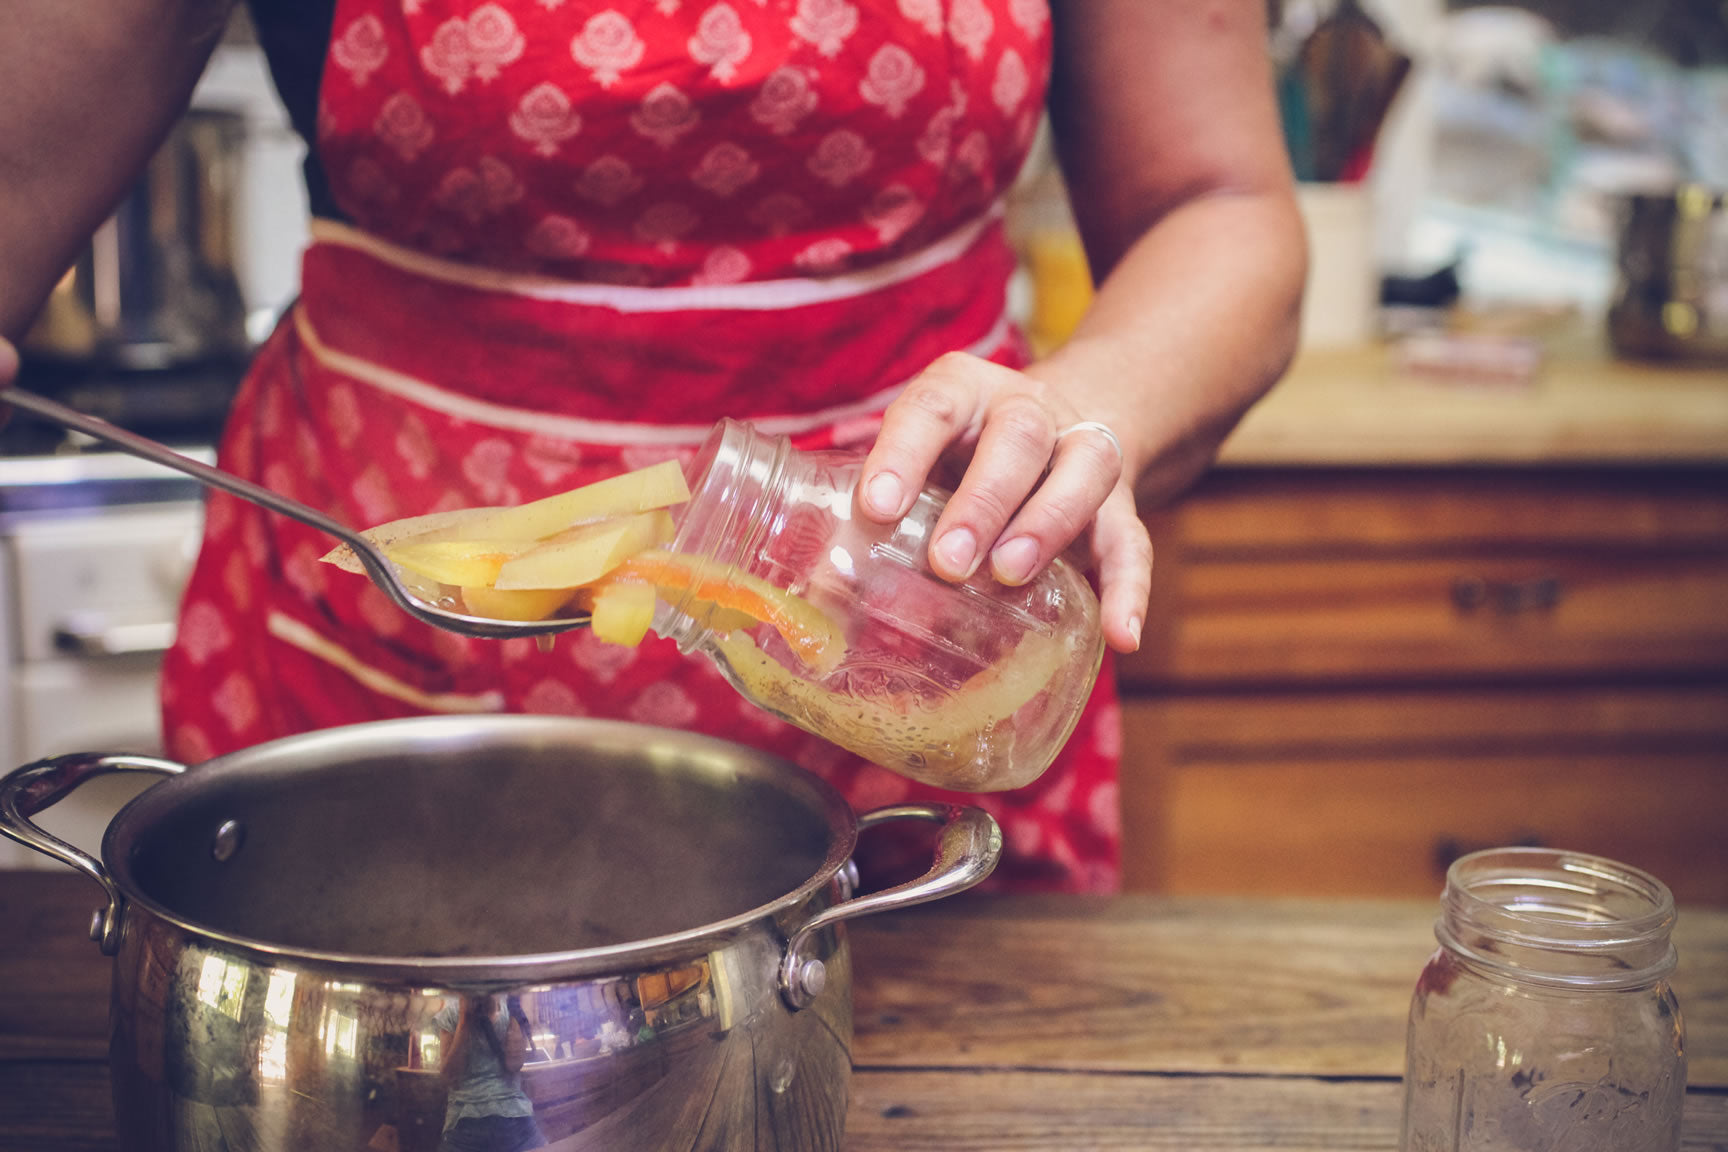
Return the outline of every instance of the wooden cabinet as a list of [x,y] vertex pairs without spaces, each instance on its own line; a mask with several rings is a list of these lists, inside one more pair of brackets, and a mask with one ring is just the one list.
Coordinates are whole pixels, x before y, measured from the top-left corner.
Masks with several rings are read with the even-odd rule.
[[1597,852],[1651,869],[1683,900],[1728,903],[1728,468],[1655,469],[1234,468],[1217,471],[1177,508],[1150,519],[1157,551],[1152,609],[1143,651],[1120,663],[1126,728],[1123,797],[1126,884],[1140,890],[1433,896],[1451,859],[1475,847],[1525,842]]

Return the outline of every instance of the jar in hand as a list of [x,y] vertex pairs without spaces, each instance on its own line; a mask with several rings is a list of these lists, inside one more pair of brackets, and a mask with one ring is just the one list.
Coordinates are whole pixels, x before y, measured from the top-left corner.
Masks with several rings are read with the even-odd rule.
[[[1099,671],[1103,648],[1097,598],[1082,572],[1061,558],[1023,586],[1005,586],[984,573],[958,584],[939,579],[927,566],[927,546],[948,494],[928,487],[898,524],[880,525],[855,516],[853,498],[865,455],[854,450],[801,451],[740,421],[719,423],[690,467],[692,498],[680,508],[672,554],[685,566],[683,596],[662,587],[653,630],[711,658],[735,689],[766,710],[896,772],[943,788],[987,792],[1024,786],[1045,771],[1074,729]],[[726,613],[725,596],[753,598],[751,612]]]

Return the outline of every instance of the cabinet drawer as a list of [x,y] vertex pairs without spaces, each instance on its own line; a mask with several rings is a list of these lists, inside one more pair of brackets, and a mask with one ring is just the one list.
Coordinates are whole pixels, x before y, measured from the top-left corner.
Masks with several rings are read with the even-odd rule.
[[7,538],[0,538],[0,562],[10,563],[15,584],[18,658],[26,663],[57,658],[66,642],[91,653],[127,655],[160,651],[171,640],[180,598],[197,552],[203,513],[199,504],[108,509],[91,515],[31,520],[14,526]]
[[1645,552],[1630,554],[1559,552],[1526,553],[1504,550],[1492,554],[1404,557],[1188,558],[1160,585],[1153,642],[1123,664],[1127,684],[1262,683],[1291,680],[1410,680],[1695,673],[1728,671],[1728,552]]
[[1528,842],[1595,852],[1647,868],[1669,883],[1681,900],[1728,904],[1728,836],[1723,836],[1723,813],[1728,811],[1728,688],[1656,691],[1489,692],[1202,697],[1131,701],[1124,707],[1127,754],[1122,773],[1125,873],[1129,887],[1160,891],[1433,896],[1451,859],[1472,848]]

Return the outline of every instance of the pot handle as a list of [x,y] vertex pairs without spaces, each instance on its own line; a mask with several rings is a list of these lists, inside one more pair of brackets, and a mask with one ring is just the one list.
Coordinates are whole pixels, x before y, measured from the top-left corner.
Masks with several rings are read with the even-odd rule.
[[152,757],[90,753],[74,753],[30,763],[0,779],[0,834],[81,871],[101,885],[107,897],[107,907],[96,911],[89,933],[107,956],[118,951],[122,898],[119,888],[102,864],[89,854],[41,829],[29,818],[55,804],[78,787],[99,776],[128,771],[146,771],[175,776],[185,771],[185,765]]
[[878,809],[862,814],[858,820],[860,831],[894,820],[917,819],[943,824],[932,867],[921,877],[866,896],[844,900],[813,917],[790,938],[780,966],[780,992],[785,1002],[795,1010],[808,1005],[821,993],[827,980],[824,962],[804,953],[815,934],[839,922],[871,914],[909,907],[963,892],[987,878],[998,863],[1004,843],[996,820],[980,808],[945,804],[909,804]]

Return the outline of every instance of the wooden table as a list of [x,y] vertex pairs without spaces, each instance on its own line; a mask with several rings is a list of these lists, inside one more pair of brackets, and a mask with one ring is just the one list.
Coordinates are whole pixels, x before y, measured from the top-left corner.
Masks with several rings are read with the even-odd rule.
[[[1312,902],[1126,897],[1104,899],[969,896],[911,912],[859,922],[853,930],[857,1040],[847,1152],[1005,1152],[1015,1149],[1388,1150],[1397,1145],[1404,1016],[1411,987],[1431,946],[1432,905],[1425,902]],[[79,1152],[114,1149],[105,1060],[108,964],[84,936],[95,887],[71,874],[0,873],[0,1151]],[[1682,963],[1674,982],[1686,1019],[1690,1062],[1685,1149],[1728,1151],[1728,909],[1682,908],[1677,938]]]

